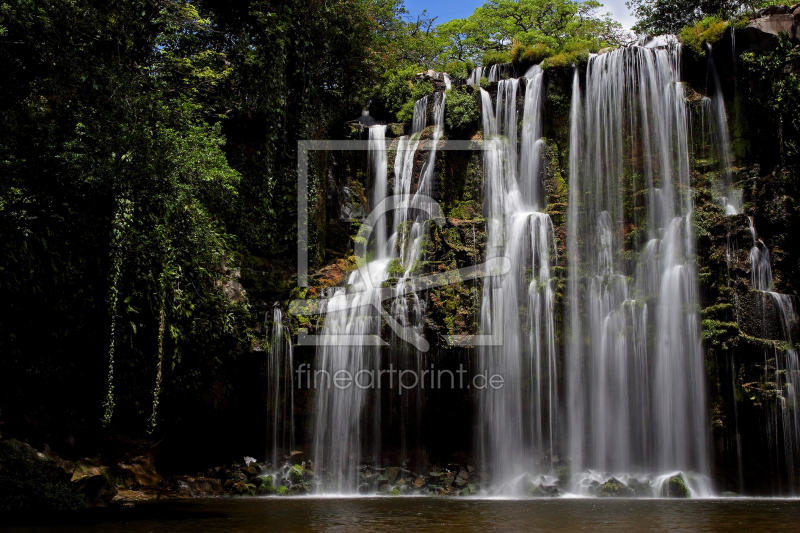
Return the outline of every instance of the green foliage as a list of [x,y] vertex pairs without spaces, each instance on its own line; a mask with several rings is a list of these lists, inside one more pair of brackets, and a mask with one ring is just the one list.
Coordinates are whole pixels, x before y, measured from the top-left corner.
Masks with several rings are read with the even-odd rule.
[[55,511],[76,510],[84,508],[86,504],[85,497],[80,493],[73,491],[68,476],[51,462],[37,460],[25,453],[4,445],[0,445],[0,511]]
[[[468,18],[452,21],[441,27],[440,32],[449,38],[445,53],[462,57],[484,57],[484,67],[493,62],[509,62],[513,59],[536,62],[551,54],[548,49],[558,52],[563,51],[579,43],[582,48],[592,51],[611,45],[619,45],[630,40],[621,25],[606,14],[598,15],[601,4],[593,0],[582,2],[571,0],[489,0]],[[509,53],[515,46],[518,51]]]
[[784,35],[779,37],[777,47],[770,51],[747,51],[740,56],[751,80],[751,89],[749,95],[750,102],[757,107],[760,116],[764,122],[772,125],[778,133],[778,140],[782,164],[795,168],[800,159],[800,76],[787,72],[786,66],[791,63],[800,61],[800,53],[789,39]]
[[467,60],[469,61],[453,61],[444,66],[444,71],[448,73],[452,79],[466,80],[468,78],[469,74],[475,67],[474,62]]
[[691,26],[687,26],[681,29],[679,36],[682,43],[688,46],[699,56],[706,56],[706,44],[712,44],[720,40],[724,34],[727,26],[726,22],[714,16],[706,16],[704,19]]
[[[8,422],[91,427],[103,421],[133,431],[156,426],[156,409],[160,428],[230,404],[234,379],[248,379],[245,361],[253,319],[248,301],[230,302],[222,290],[240,263],[243,284],[251,272],[281,272],[296,250],[297,140],[327,136],[331,126],[359,113],[383,73],[400,3],[391,1],[234,3],[211,0],[142,0],[135,2],[91,2],[87,0],[25,0],[0,3],[0,64],[5,78],[0,90],[0,228],[0,295],[6,312],[0,322],[0,399]],[[270,302],[283,285],[276,275],[256,299]],[[325,161],[313,160],[310,196],[318,202],[323,189],[314,174]],[[313,224],[310,247],[318,247],[324,224]]]
[[626,4],[638,21],[632,29],[637,33],[653,35],[668,34],[678,34],[684,27],[693,25],[710,16],[725,20],[729,20],[743,14],[752,13],[758,8],[781,3],[781,0],[776,1],[772,0],[666,0],[628,0]]
[[481,60],[481,64],[485,67],[490,67],[496,64],[511,63],[512,57],[510,50],[492,50],[487,52],[482,56]]
[[539,64],[546,58],[552,56],[555,52],[542,43],[538,43],[531,46],[526,45],[516,40],[512,45],[510,52],[512,62],[526,64]]
[[463,130],[469,127],[477,124],[480,119],[480,111],[476,93],[469,87],[463,86],[461,87],[456,87],[447,93],[445,111],[445,121],[449,130]]

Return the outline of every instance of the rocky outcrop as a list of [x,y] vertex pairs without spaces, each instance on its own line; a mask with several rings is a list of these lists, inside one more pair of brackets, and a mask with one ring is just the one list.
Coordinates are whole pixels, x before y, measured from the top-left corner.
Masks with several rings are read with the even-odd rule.
[[775,48],[778,34],[787,34],[791,40],[800,40],[800,7],[796,5],[791,7],[783,6],[772,6],[757,11],[756,16],[742,31],[750,42],[763,49]]

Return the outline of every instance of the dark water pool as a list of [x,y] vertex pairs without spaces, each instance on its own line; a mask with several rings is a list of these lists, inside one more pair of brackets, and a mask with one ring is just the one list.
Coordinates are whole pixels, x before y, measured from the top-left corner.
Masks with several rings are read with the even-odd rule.
[[312,498],[266,498],[262,499],[224,499],[142,503],[131,509],[96,510],[69,517],[29,517],[13,519],[13,523],[0,517],[0,530],[24,532],[52,531],[133,532],[190,532],[194,533],[276,531],[280,532],[355,531],[389,533],[393,532],[512,531],[756,531],[800,531],[800,500],[772,499],[674,500],[612,500],[590,499],[504,500],[401,498],[316,499]]

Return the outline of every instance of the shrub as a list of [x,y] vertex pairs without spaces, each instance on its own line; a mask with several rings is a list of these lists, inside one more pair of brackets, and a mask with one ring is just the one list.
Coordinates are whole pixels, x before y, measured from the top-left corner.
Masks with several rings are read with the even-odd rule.
[[512,62],[517,64],[526,63],[539,64],[546,58],[552,56],[555,52],[542,43],[539,43],[532,46],[523,45],[520,41],[514,41],[510,53]]
[[470,87],[463,86],[454,88],[447,93],[445,111],[445,121],[449,130],[462,130],[471,125],[476,124],[480,117],[480,112],[479,107],[474,90]]
[[409,81],[410,87],[410,99],[406,101],[396,113],[397,118],[399,122],[409,122],[412,120],[416,101],[425,96],[434,93],[434,88],[431,82],[428,80],[414,81]]
[[496,64],[500,64],[509,63],[512,61],[511,52],[510,50],[503,50],[501,51],[491,51],[487,52],[483,55],[481,64],[486,68],[490,67]]
[[85,507],[86,501],[83,495],[73,490],[65,475],[55,464],[49,461],[39,461],[24,453],[7,446],[0,445],[0,511],[52,511],[77,510]]
[[588,61],[589,53],[585,48],[573,51],[564,51],[543,60],[541,64],[543,69],[550,68],[558,68],[569,67],[575,64],[580,64]]
[[703,20],[693,25],[684,27],[680,32],[679,36],[682,43],[688,46],[697,54],[704,57],[706,53],[706,44],[712,44],[720,40],[724,33],[727,26],[726,22],[715,16],[706,16]]
[[465,80],[468,78],[469,74],[475,67],[474,61],[452,61],[445,66],[444,71],[448,73],[453,79],[458,79]]

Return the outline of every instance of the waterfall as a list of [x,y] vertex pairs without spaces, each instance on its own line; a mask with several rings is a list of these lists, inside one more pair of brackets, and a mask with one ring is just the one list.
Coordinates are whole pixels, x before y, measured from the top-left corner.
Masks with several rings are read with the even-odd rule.
[[273,311],[271,331],[267,326],[268,312],[265,316],[265,326],[267,330],[266,341],[267,351],[265,369],[269,412],[267,428],[267,457],[271,462],[273,469],[278,469],[283,462],[283,456],[290,454],[294,441],[294,427],[293,414],[294,410],[293,359],[292,345],[289,336],[289,329],[283,325],[283,314],[280,308],[276,305]]
[[[752,217],[748,217],[748,221],[752,244],[749,254],[751,270],[751,287],[762,294],[760,304],[764,322],[764,337],[768,339],[766,306],[772,305],[780,327],[780,333],[785,344],[781,349],[776,345],[764,349],[764,383],[773,382],[776,390],[774,414],[780,419],[780,428],[782,435],[780,445],[785,470],[788,475],[790,488],[794,486],[795,467],[800,459],[800,410],[797,403],[797,391],[800,386],[800,361],[793,340],[793,330],[797,327],[798,317],[792,296],[774,292],[769,250],[762,240],[758,239]],[[774,365],[769,364],[769,360],[774,358]]]
[[427,125],[427,114],[428,96],[424,96],[415,102],[414,112],[412,122],[412,134],[422,132]]
[[552,268],[555,264],[553,224],[549,216],[536,210],[545,203],[538,184],[541,153],[542,79],[541,74],[527,82],[522,129],[521,160],[517,169],[517,98],[519,79],[500,80],[495,108],[489,93],[481,88],[484,142],[484,211],[487,221],[487,258],[505,255],[511,262],[511,271],[504,276],[490,276],[484,283],[480,322],[482,331],[493,331],[492,323],[501,324],[503,341],[501,346],[481,346],[478,352],[479,368],[488,375],[498,374],[504,378],[503,388],[482,390],[478,398],[478,419],[476,438],[480,463],[490,468],[495,483],[508,483],[522,471],[539,474],[552,474],[557,432],[558,397]]
[[[410,326],[416,345],[427,349],[427,343],[422,336],[426,301],[415,292],[415,271],[422,253],[426,219],[430,218],[431,206],[427,205],[432,186],[438,144],[444,129],[445,93],[435,93],[433,105],[434,125],[430,151],[421,169],[417,189],[413,191],[414,161],[425,125],[428,97],[421,98],[415,105],[413,134],[399,138],[395,164],[394,194],[399,204],[393,214],[391,236],[386,230],[386,216],[372,220],[373,260],[351,274],[347,282],[350,287],[335,288],[323,304],[325,315],[321,338],[318,342],[314,375],[315,403],[313,442],[315,469],[322,491],[333,493],[355,493],[360,487],[359,467],[363,460],[380,467],[383,430],[390,422],[382,420],[380,387],[352,386],[344,389],[331,384],[338,371],[355,378],[360,375],[380,377],[379,371],[389,366],[381,363],[380,318],[395,320],[401,328]],[[403,397],[387,399],[389,405],[399,402],[399,447],[404,457],[410,447],[419,447],[419,428],[423,397],[421,390],[409,390]],[[372,210],[387,198],[388,186],[385,126],[372,126],[370,130],[369,160],[373,177],[370,197]],[[422,353],[395,337],[389,351],[391,368],[421,371]],[[382,316],[382,284],[392,276],[399,277],[389,315]],[[351,343],[344,335],[356,335],[375,342]]]
[[[345,335],[354,335],[370,339],[379,334],[380,320],[375,311],[381,304],[381,284],[387,277],[388,257],[381,250],[387,250],[386,233],[377,231],[374,246],[376,259],[351,274],[347,282],[352,288],[336,287],[324,305],[325,315],[321,338],[318,345],[312,386],[315,390],[315,420],[313,438],[315,473],[328,478],[323,490],[336,493],[354,493],[359,486],[358,469],[362,456],[362,451],[371,452],[373,461],[379,461],[380,441],[380,405],[370,404],[377,389],[352,386],[346,388],[334,386],[333,381],[338,372],[353,378],[378,369],[380,354],[378,343],[351,343]],[[385,145],[385,126],[370,127],[370,159],[374,167],[372,202],[382,202],[387,190],[387,179]],[[372,407],[372,418],[365,416],[366,406]]]
[[[679,78],[679,46],[671,39],[661,39],[591,57],[586,70],[586,90],[582,103],[579,87],[573,87],[568,224],[568,256],[570,260],[568,367],[568,436],[573,472],[589,469],[582,479],[591,479],[593,468],[603,472],[656,474],[678,470],[697,472],[697,495],[707,493],[708,435],[699,319],[695,310],[699,301],[690,215],[692,211],[689,180],[688,115]],[[641,146],[641,158],[632,148]]]
[[468,77],[467,81],[467,85],[472,85],[476,87],[480,86],[480,80],[484,75],[484,71],[483,67],[475,67],[472,71]]
[[724,98],[713,56],[713,46],[708,42],[708,65],[712,87],[712,96],[710,100],[713,118],[712,129],[714,151],[720,167],[722,189],[719,193],[720,201],[727,214],[738,214],[741,210],[741,190],[736,190],[733,185],[733,158],[731,148],[730,136],[728,130]]

